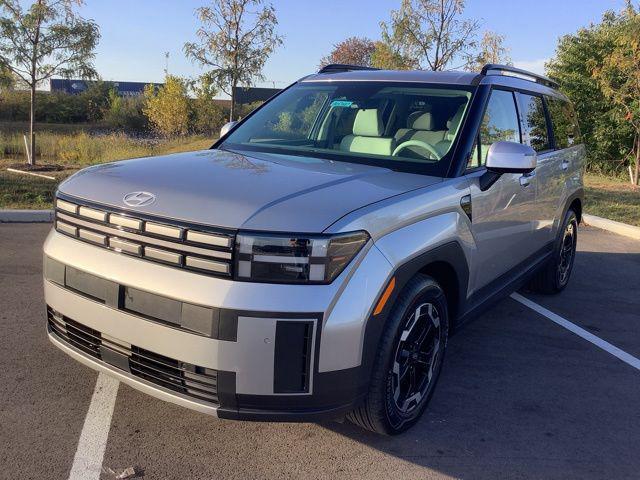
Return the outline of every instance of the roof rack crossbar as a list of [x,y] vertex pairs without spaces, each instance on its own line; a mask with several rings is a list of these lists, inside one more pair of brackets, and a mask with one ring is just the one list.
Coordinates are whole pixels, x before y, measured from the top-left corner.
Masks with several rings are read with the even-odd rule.
[[500,64],[487,64],[482,68],[481,75],[497,75],[510,76],[539,83],[548,87],[557,89],[559,86],[557,82],[545,76],[511,66]]
[[362,70],[380,70],[377,68],[357,65],[341,64],[329,64],[319,69],[318,73],[322,74],[323,73],[335,73],[351,71]]

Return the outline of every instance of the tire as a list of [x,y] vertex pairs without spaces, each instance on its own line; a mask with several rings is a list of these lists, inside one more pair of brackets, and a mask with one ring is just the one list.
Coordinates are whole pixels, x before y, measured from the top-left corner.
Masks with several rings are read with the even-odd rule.
[[556,294],[562,291],[568,284],[574,264],[577,241],[578,229],[578,224],[577,217],[574,211],[570,209],[567,212],[555,243],[553,254],[551,258],[531,279],[528,288],[534,292],[548,294]]
[[[446,348],[449,326],[447,304],[444,292],[435,280],[425,275],[418,275],[409,281],[399,296],[388,318],[381,338],[368,393],[363,404],[347,415],[349,421],[365,429],[385,435],[394,435],[405,431],[417,422],[423,413],[434,391],[441,369]],[[415,393],[411,393],[412,381],[415,385]]]

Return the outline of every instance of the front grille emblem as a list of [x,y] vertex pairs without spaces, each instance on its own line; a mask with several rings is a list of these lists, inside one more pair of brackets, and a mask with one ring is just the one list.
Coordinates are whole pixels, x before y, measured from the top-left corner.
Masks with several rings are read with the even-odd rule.
[[127,193],[123,198],[123,202],[127,205],[133,207],[140,207],[149,205],[155,202],[156,198],[155,195],[149,192],[141,191]]

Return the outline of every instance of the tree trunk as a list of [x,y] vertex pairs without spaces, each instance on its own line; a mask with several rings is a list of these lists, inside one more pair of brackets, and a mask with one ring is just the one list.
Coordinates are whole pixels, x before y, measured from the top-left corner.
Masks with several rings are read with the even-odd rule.
[[35,84],[31,85],[30,112],[30,123],[29,127],[30,149],[30,155],[28,152],[27,157],[31,165],[36,165],[36,142],[34,128],[35,118],[35,114],[36,92]]
[[640,151],[640,132],[638,132],[636,139],[636,149],[635,170],[635,178],[634,178],[636,186],[640,185]]
[[231,98],[230,117],[230,121],[234,121],[235,119],[235,99],[236,83],[234,82],[232,83]]

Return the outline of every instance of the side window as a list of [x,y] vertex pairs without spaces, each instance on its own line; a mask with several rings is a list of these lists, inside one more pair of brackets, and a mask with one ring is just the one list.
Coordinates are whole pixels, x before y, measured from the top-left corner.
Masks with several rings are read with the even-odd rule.
[[574,112],[570,104],[563,100],[553,97],[547,97],[547,103],[553,127],[556,148],[561,149],[567,148],[572,145],[580,143],[580,136]]
[[541,96],[534,96],[526,94],[520,94],[520,100],[521,113],[523,124],[523,137],[524,143],[528,144],[537,152],[548,150],[551,148],[549,137],[543,100]]
[[479,156],[475,149],[470,162],[477,162],[477,165],[470,166],[470,168],[477,166],[484,165],[489,148],[494,143],[500,141],[505,141],[520,142],[520,133],[516,108],[513,93],[508,91],[500,90],[493,90],[481,124],[479,136],[480,141]]

